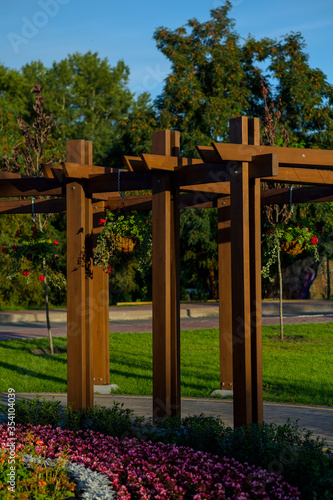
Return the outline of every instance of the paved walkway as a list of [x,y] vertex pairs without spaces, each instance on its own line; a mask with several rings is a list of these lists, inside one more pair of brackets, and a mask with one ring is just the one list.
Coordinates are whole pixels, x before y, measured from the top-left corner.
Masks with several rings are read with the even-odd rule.
[[[293,422],[297,421],[300,427],[312,431],[314,437],[319,436],[325,439],[329,447],[333,448],[333,407],[315,406],[265,402],[264,405],[264,421],[268,423],[275,423],[281,425],[285,424],[288,418]],[[225,400],[212,398],[208,399],[184,397],[181,401],[182,409],[182,417],[190,415],[198,415],[202,413],[206,415],[220,416],[226,426],[233,426],[233,404],[232,400]],[[135,415],[150,417],[152,416],[152,396],[112,395],[101,395],[95,394],[94,399],[99,406],[112,407],[114,401],[119,402],[126,408],[133,410]],[[60,401],[63,406],[67,406],[67,395],[63,393],[40,393],[41,399],[52,400],[53,398]],[[16,399],[26,398],[27,399],[34,399],[38,393],[16,393]],[[2,404],[7,404],[7,393],[0,393]]]
[[[4,340],[16,338],[35,338],[48,336],[45,321],[45,311],[0,311],[0,340]],[[110,332],[119,332],[123,333],[136,332],[152,332],[152,305],[134,305],[132,306],[114,306],[109,309],[109,326]],[[320,323],[333,322],[333,301],[284,301],[284,324],[297,323]],[[218,316],[219,312],[217,302],[203,303],[190,302],[181,305],[181,329],[218,328],[219,324]],[[66,310],[52,310],[50,314],[52,333],[55,337],[60,336],[66,336],[66,325],[67,315]],[[279,324],[279,305],[277,301],[263,301],[263,324]]]

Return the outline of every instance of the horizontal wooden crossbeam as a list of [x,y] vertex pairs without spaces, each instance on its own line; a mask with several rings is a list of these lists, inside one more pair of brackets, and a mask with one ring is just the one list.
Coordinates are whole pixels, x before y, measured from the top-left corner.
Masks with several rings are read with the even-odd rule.
[[56,199],[40,200],[34,200],[34,205],[32,206],[32,200],[0,200],[0,213],[5,214],[32,214],[32,208],[35,213],[60,213],[66,211],[66,198],[57,198]]
[[278,175],[273,177],[262,177],[261,180],[264,181],[278,183],[300,184],[319,185],[333,185],[333,171],[311,168],[313,169],[307,168],[283,167],[280,166]]
[[[129,172],[123,171],[119,177],[120,191],[140,190],[151,189],[152,185],[152,180],[150,172]],[[93,194],[109,192],[114,192],[118,191],[118,174],[116,173],[102,175],[96,176],[89,179],[86,184],[86,190],[87,194]]]
[[0,171],[0,180],[4,180],[17,179],[23,178],[23,175],[19,173],[15,173],[3,171]]
[[[290,197],[290,188],[274,189],[261,190],[261,203],[269,205],[272,204],[289,204],[291,198],[293,203],[308,203],[329,202],[333,201],[333,186],[313,186],[309,187],[301,187],[292,189],[292,197]],[[230,194],[230,183],[220,183],[220,190],[217,192],[194,192],[180,195],[180,208],[195,208],[215,207],[220,194],[226,195]],[[102,193],[107,206],[112,210],[116,210],[124,207],[125,210],[151,210],[151,195],[125,196],[123,205],[121,197],[115,192],[111,198],[109,193]],[[0,200],[0,213],[5,214],[28,214],[32,213],[32,205],[31,200]],[[66,211],[66,202],[65,198],[51,199],[34,201],[34,213],[58,213]]]
[[261,203],[269,205],[274,204],[289,204],[290,200],[294,203],[308,203],[329,202],[333,201],[333,186],[312,186],[308,187],[304,187],[294,188],[292,191],[292,195],[290,195],[290,188],[271,189],[263,190],[261,192]]
[[0,184],[0,197],[10,197],[33,196],[60,196],[65,195],[65,185],[61,185],[60,181],[53,179],[47,179],[40,177],[24,177],[4,180]]
[[245,145],[221,143],[214,143],[213,147],[224,161],[232,161],[251,162],[253,157],[253,156],[265,154],[278,154],[280,165],[297,166],[302,166],[305,168],[311,168],[320,166],[325,168],[333,168],[333,150],[320,150],[297,148],[263,146]]

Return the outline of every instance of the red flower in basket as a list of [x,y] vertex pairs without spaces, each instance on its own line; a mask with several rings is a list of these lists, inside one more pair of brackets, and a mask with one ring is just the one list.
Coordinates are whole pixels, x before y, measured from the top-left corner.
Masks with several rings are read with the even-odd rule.
[[57,246],[58,246],[58,243],[55,239],[52,243]]
[[27,269],[25,269],[22,274],[25,276],[28,276],[30,273],[31,272]]
[[107,219],[101,218],[98,223],[98,225],[102,225],[105,224],[106,220]]
[[43,282],[44,280],[44,276],[42,275],[40,276],[38,277],[40,278],[38,278],[40,282]]
[[311,238],[311,244],[316,245],[318,242],[318,238],[314,236]]

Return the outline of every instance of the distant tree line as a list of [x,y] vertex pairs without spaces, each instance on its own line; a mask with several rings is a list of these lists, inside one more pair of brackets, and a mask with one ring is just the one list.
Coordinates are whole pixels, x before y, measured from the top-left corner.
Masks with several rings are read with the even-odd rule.
[[[64,156],[66,140],[80,138],[93,141],[94,164],[123,168],[122,154],[135,155],[142,151],[151,152],[151,131],[166,128],[181,130],[181,152],[183,156],[198,157],[195,144],[208,145],[213,141],[228,141],[228,120],[238,115],[265,117],[264,87],[266,100],[279,118],[276,124],[276,145],[280,145],[287,133],[291,146],[333,149],[333,88],[322,71],[310,67],[305,41],[300,33],[289,33],[278,40],[267,38],[257,40],[250,36],[245,40],[241,40],[229,15],[231,3],[227,0],[224,5],[211,11],[210,20],[201,23],[195,18],[174,31],[162,26],[155,30],[154,36],[157,46],[171,63],[171,72],[165,79],[162,93],[153,101],[148,93],[133,95],[128,86],[130,70],[123,60],[112,66],[109,61],[89,51],[85,54],[75,53],[47,68],[39,60],[28,63],[19,70],[9,69],[0,63],[0,158],[11,155],[13,148],[24,148],[23,136],[17,122],[19,118],[32,125],[34,119],[32,87],[39,83],[43,86],[46,114],[52,114],[56,124],[45,150],[45,158],[57,157],[60,161]],[[214,209],[183,211],[181,223],[182,286],[184,299],[186,288],[197,289],[197,297],[216,298],[217,262],[217,219]],[[150,269],[146,270],[144,284],[139,280],[132,260],[130,265],[112,273],[111,286],[113,301],[151,298]],[[332,204],[319,207],[308,206],[294,212],[296,216],[306,220],[317,218],[317,226],[326,227],[325,255],[331,255]],[[0,228],[14,237],[15,226],[23,223],[24,217],[1,216]],[[65,222],[63,216],[54,216],[51,222],[63,244],[61,251],[65,252]],[[4,284],[5,276],[0,274],[0,287],[7,290],[7,299],[0,293],[0,307],[9,301],[8,283]],[[24,299],[17,290],[19,304]],[[54,302],[65,300],[55,295]],[[64,255],[60,264],[65,265]]]

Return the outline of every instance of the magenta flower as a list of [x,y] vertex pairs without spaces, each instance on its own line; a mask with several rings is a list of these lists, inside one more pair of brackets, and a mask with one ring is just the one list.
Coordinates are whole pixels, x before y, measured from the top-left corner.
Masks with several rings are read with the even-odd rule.
[[[277,499],[300,500],[300,494],[298,489],[287,484],[282,477],[261,468],[240,463],[233,459],[222,458],[211,454],[173,445],[140,441],[135,438],[122,440],[88,430],[75,432],[46,426],[16,425],[17,451],[22,450],[27,444],[39,454],[51,458],[57,457],[67,450],[69,460],[80,463],[107,476],[117,493],[117,498],[126,499],[136,498],[147,499],[173,499],[178,500],[188,498],[195,500],[211,499],[216,500],[225,498],[279,500]],[[6,426],[0,426],[0,446],[4,444],[8,439]]]

